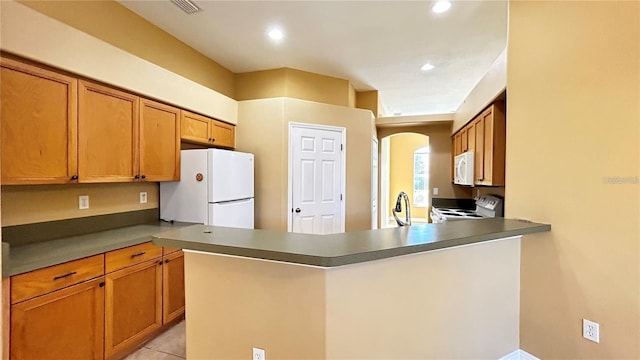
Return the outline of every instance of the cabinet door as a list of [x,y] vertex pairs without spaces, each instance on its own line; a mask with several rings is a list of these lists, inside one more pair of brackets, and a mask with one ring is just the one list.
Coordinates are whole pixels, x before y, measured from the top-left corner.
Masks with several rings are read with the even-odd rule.
[[212,123],[212,128],[211,141],[214,146],[226,147],[227,148],[233,148],[235,145],[235,137],[234,130],[236,128],[232,125],[224,123],[219,121],[213,120]]
[[474,151],[475,153],[475,142],[476,144],[475,137],[475,124],[476,123],[472,122],[471,123],[467,125],[467,130],[466,128],[467,134],[467,151]]
[[455,146],[454,151],[454,155],[458,155],[462,153],[462,149],[461,146],[462,144],[461,139],[461,135],[460,133],[456,133],[454,137],[454,144]]
[[478,180],[485,184],[492,184],[493,178],[493,158],[494,154],[493,149],[494,142],[493,133],[493,108],[491,107],[482,114],[484,130],[483,159],[483,166],[484,170],[482,179],[479,178]]
[[76,285],[19,303],[11,307],[11,327],[10,354],[12,360],[24,360],[95,359],[103,359],[104,311],[104,280],[101,278]]
[[180,177],[180,113],[179,109],[145,99],[141,99],[141,105],[140,115],[140,175],[142,180],[151,181],[178,181]]
[[164,257],[163,274],[163,325],[182,315],[185,309],[185,296],[184,273],[184,255],[182,251],[178,251]]
[[80,182],[129,182],[137,179],[139,167],[138,161],[139,139],[138,130],[139,100],[137,96],[85,81],[80,81],[78,131],[78,149],[79,159],[78,166]]
[[69,183],[77,174],[77,140],[76,136],[77,126],[77,80],[73,78],[5,58],[0,58],[1,65],[0,82],[1,92],[0,118],[1,126],[1,175],[2,185],[15,184],[42,184]]
[[476,120],[474,120],[475,136],[475,140],[474,163],[475,169],[474,173],[475,179],[475,183],[483,182],[484,178],[484,172],[485,168],[484,163],[485,136],[484,132],[485,130],[484,119],[482,115]]
[[197,114],[182,110],[181,113],[181,139],[184,141],[208,145],[210,144],[211,134],[211,119],[205,117]]
[[468,151],[468,135],[467,130],[466,128],[462,128],[464,129],[460,130],[461,140],[461,152],[463,153],[467,151]]
[[106,275],[106,320],[105,354],[106,358],[116,357],[132,349],[143,341],[162,325],[162,270],[160,258],[159,258]]

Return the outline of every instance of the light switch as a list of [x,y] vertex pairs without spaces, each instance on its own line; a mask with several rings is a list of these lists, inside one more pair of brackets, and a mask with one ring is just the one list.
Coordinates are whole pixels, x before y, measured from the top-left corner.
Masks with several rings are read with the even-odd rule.
[[439,188],[435,187],[433,189],[433,195],[438,195],[439,193]]

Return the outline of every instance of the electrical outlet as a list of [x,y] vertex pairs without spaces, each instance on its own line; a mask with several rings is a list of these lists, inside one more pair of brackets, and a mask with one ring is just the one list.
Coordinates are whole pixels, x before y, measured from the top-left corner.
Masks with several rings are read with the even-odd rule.
[[85,209],[89,209],[89,196],[87,195],[80,195],[79,198],[79,208],[80,210]]
[[147,192],[140,192],[139,197],[140,201],[139,199],[140,204],[144,204],[147,203]]
[[583,337],[594,342],[599,343],[599,324],[586,319],[583,319]]
[[255,360],[266,360],[265,350],[263,349],[253,347],[253,355],[252,359]]
[[433,195],[438,195],[439,193],[439,188],[435,187],[433,189]]

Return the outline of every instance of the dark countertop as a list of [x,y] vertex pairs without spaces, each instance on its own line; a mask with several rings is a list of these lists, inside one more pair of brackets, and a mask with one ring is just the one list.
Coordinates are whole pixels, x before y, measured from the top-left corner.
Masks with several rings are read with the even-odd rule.
[[[189,223],[169,223],[159,221],[151,223],[135,225],[114,229],[101,231],[88,234],[68,237],[19,246],[11,246],[8,252],[3,246],[3,277],[11,276],[46,267],[110,251],[151,241],[154,235],[167,230],[193,225]],[[5,258],[5,250],[7,255]]]
[[501,218],[469,220],[374,230],[359,231],[328,235],[314,235],[265,230],[253,230],[199,225],[195,225],[165,232],[154,236],[153,242],[157,245],[176,247],[184,249],[270,260],[324,267],[333,267],[458,246],[533,233],[551,231],[551,225]]

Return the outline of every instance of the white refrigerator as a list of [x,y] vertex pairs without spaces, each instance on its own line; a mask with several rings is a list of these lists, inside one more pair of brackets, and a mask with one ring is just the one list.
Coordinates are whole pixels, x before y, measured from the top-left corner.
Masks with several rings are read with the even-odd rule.
[[163,220],[201,223],[207,225],[254,229],[254,154],[217,149],[181,150],[181,176],[179,182],[161,182],[160,187],[160,216]]

